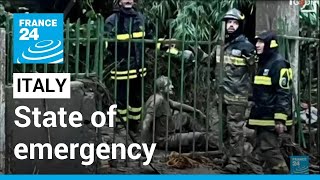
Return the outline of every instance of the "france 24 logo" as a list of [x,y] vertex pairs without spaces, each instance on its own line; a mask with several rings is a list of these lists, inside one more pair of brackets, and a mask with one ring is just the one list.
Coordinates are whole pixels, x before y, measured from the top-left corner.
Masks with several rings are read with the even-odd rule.
[[58,64],[63,63],[63,42],[63,14],[59,13],[53,14],[55,13],[38,13],[22,14],[16,13],[18,14],[13,14],[13,29],[14,51],[14,64]]
[[309,157],[307,156],[290,156],[290,173],[293,174],[309,174]]

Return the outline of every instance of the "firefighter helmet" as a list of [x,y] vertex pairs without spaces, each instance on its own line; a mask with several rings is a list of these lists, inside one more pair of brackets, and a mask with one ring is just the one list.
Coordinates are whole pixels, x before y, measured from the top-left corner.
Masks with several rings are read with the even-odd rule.
[[258,39],[262,40],[265,44],[267,46],[270,48],[277,48],[278,46],[278,40],[277,36],[274,32],[270,31],[264,31],[259,34],[260,35],[255,36],[255,40],[257,41]]
[[232,19],[234,19],[239,21],[243,21],[245,19],[245,15],[241,13],[238,9],[234,8],[230,10],[229,10],[224,17],[223,20]]

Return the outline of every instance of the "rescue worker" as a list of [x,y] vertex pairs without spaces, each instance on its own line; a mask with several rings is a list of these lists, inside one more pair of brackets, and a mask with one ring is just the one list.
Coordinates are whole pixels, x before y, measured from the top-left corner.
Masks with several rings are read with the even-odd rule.
[[[111,78],[117,80],[117,98],[118,112],[125,121],[129,120],[129,129],[135,132],[138,132],[138,127],[141,116],[141,98],[142,94],[141,87],[141,79],[147,75],[147,69],[146,65],[142,70],[142,53],[144,53],[142,47],[142,42],[131,42],[130,55],[129,52],[129,45],[128,38],[137,39],[153,39],[153,32],[152,27],[148,28],[145,23],[146,19],[144,15],[136,10],[134,6],[134,0],[119,0],[119,9],[116,9],[113,14],[106,19],[105,26],[105,31],[108,38],[115,38],[118,40],[117,47],[117,69],[114,68],[111,72]],[[171,47],[162,39],[159,39],[159,43],[155,46],[146,43],[145,45],[155,49],[162,50],[176,55],[178,52],[173,43]],[[107,49],[112,52],[113,56],[115,55],[115,43],[106,43]],[[129,88],[129,106],[127,109],[127,88]],[[117,118],[117,124],[120,124],[120,120]],[[129,87],[127,87],[127,82],[129,79]],[[111,63],[113,63],[115,57],[113,57]],[[130,18],[131,20],[131,29],[130,26]],[[115,31],[117,26],[117,33]]]
[[[224,131],[223,135],[224,145],[224,152],[227,154],[224,156],[225,162],[225,169],[234,173],[239,172],[243,156],[244,141],[244,134],[243,129],[245,122],[245,113],[248,106],[248,100],[251,89],[250,69],[255,65],[255,48],[243,34],[243,28],[245,16],[237,9],[231,9],[226,14],[223,19],[226,23],[226,27],[225,44],[223,48],[224,52],[224,60],[223,69],[220,69],[220,47],[218,46],[216,53],[216,63],[217,61],[216,70],[216,75],[219,87],[218,92],[222,97],[222,102]],[[222,70],[224,74],[222,79],[219,79],[219,70]]]
[[[145,17],[134,8],[134,0],[119,0],[119,9],[115,10],[115,12],[106,19],[105,26],[105,31],[108,37],[118,39],[117,48],[117,69],[114,68],[111,72],[111,78],[117,80],[117,108],[118,112],[125,121],[129,120],[129,129],[135,132],[137,132],[138,125],[141,117],[141,78],[146,76],[146,68],[142,69],[142,43],[137,43],[131,42],[131,49],[129,50],[128,38],[139,39],[146,35],[150,36],[150,30],[147,35],[144,29]],[[115,43],[108,43],[107,45],[109,50],[115,55]],[[129,88],[129,106],[127,109],[127,88]],[[129,81],[129,87],[127,87],[127,81]],[[132,25],[130,29],[130,18]],[[117,120],[118,124],[120,122],[118,118]],[[117,26],[117,32],[115,32]]]
[[289,62],[284,59],[278,52],[278,44],[276,35],[272,32],[268,31],[256,36],[256,49],[259,60],[258,64],[258,68],[254,77],[253,96],[254,105],[252,108],[248,124],[249,127],[256,129],[257,136],[256,139],[256,148],[260,158],[271,169],[271,173],[288,173],[288,168],[284,159],[280,151],[278,136],[286,131],[288,127],[292,125],[292,95],[290,91],[292,80],[292,71]]
[[[173,86],[171,81],[168,77],[162,76],[157,78],[155,82],[156,86],[156,93],[150,96],[145,105],[145,113],[142,130],[142,141],[145,143],[152,143],[153,132],[155,136],[155,143],[157,143],[157,148],[161,149],[165,149],[167,142],[168,144],[168,149],[170,150],[179,151],[179,142],[181,136],[181,147],[182,151],[186,152],[192,150],[193,140],[193,136],[194,134],[195,140],[195,146],[196,150],[200,150],[204,151],[206,147],[206,132],[199,132],[202,126],[200,121],[193,121],[192,118],[188,118],[181,121],[185,122],[180,124],[178,122],[174,122],[174,120],[172,117],[172,110],[180,110],[180,106],[183,111],[191,113],[195,112],[201,117],[197,119],[201,119],[206,117],[201,111],[193,108],[193,107],[173,101],[168,97],[168,93],[173,95]],[[216,150],[218,147],[216,143],[217,141],[217,136],[209,136],[208,145],[209,149]],[[179,126],[189,127],[187,132],[179,133],[175,132],[180,128]],[[153,130],[153,121],[155,117],[155,131],[154,133]],[[193,134],[193,130],[196,132]],[[167,136],[167,132],[168,134],[168,139]]]

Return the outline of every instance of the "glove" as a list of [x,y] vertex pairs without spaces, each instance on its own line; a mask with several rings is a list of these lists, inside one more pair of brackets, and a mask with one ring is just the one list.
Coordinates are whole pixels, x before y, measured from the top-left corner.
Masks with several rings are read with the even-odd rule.
[[258,58],[258,57],[255,51],[253,51],[249,53],[247,53],[244,51],[243,53],[242,51],[242,55],[246,60],[248,65],[252,66],[253,65],[257,62]]

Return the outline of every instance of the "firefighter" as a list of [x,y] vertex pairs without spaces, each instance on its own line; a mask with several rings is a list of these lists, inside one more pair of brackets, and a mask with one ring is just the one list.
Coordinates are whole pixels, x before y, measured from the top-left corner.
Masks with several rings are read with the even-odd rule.
[[[225,169],[235,173],[239,172],[241,163],[243,158],[244,136],[243,128],[245,123],[245,115],[248,105],[248,100],[251,89],[251,78],[250,71],[255,63],[255,48],[243,34],[243,29],[245,16],[237,9],[231,9],[226,14],[223,19],[226,23],[226,27],[225,44],[223,48],[224,56],[224,60],[223,69],[220,69],[220,46],[217,47],[216,56],[216,75],[219,86],[218,92],[222,97],[222,113],[224,128],[223,138],[224,142],[224,152],[226,152],[225,159]],[[224,74],[222,79],[219,79],[219,70],[222,70]]]
[[[118,107],[117,109],[123,120],[127,121],[127,116],[129,121],[129,129],[135,132],[138,132],[138,127],[141,116],[141,98],[142,94],[141,85],[141,79],[147,75],[147,67],[142,68],[142,53],[144,53],[142,49],[142,42],[131,42],[130,55],[129,52],[129,42],[127,41],[129,38],[136,39],[153,39],[153,28],[147,26],[146,21],[146,17],[134,7],[135,3],[134,0],[118,0],[119,8],[114,11],[114,13],[107,18],[105,24],[105,28],[106,36],[110,38],[115,38],[118,40],[117,47],[117,69],[114,68],[111,72],[111,78],[117,80],[117,103]],[[182,53],[176,48],[174,43],[170,43],[161,37],[156,45],[144,44],[148,47],[166,52],[166,54],[171,54],[177,56]],[[112,52],[115,56],[115,43],[107,43],[106,44],[108,50]],[[127,89],[129,89],[129,107],[127,107]],[[191,57],[190,55],[184,53],[183,56]],[[127,87],[127,81],[129,81],[129,87]],[[117,119],[119,125],[121,120]],[[130,21],[132,26],[130,27]],[[115,31],[117,27],[117,33]]]
[[292,126],[292,95],[290,91],[292,80],[292,70],[289,63],[278,53],[278,44],[276,35],[273,32],[269,31],[267,32],[262,32],[260,35],[256,36],[256,46],[257,54],[259,59],[256,74],[254,77],[253,94],[254,105],[251,110],[250,117],[248,123],[249,127],[256,129],[257,136],[256,137],[256,148],[260,158],[270,169],[272,173],[288,173],[288,168],[280,150],[278,138],[280,134],[285,133],[288,127]]
[[[134,8],[134,0],[121,0],[118,2],[119,8],[114,11],[114,13],[107,18],[105,24],[105,31],[108,37],[118,39],[117,48],[117,68],[111,69],[111,78],[117,81],[117,98],[118,112],[124,121],[129,120],[129,129],[137,133],[139,121],[141,117],[141,78],[146,76],[147,71],[146,67],[142,69],[142,43],[135,42],[131,42],[131,47],[129,50],[129,45],[128,38],[137,39],[147,38],[151,35],[149,30],[147,34],[144,29],[145,17]],[[106,46],[112,53],[114,57],[115,54],[115,43],[107,43]],[[127,96],[127,88],[129,89],[129,96]],[[127,98],[129,102],[129,106],[127,108]],[[129,88],[127,85],[127,81],[129,81]],[[119,118],[116,123],[120,123]],[[117,33],[115,31],[117,26]],[[132,26],[130,27],[130,21]]]

